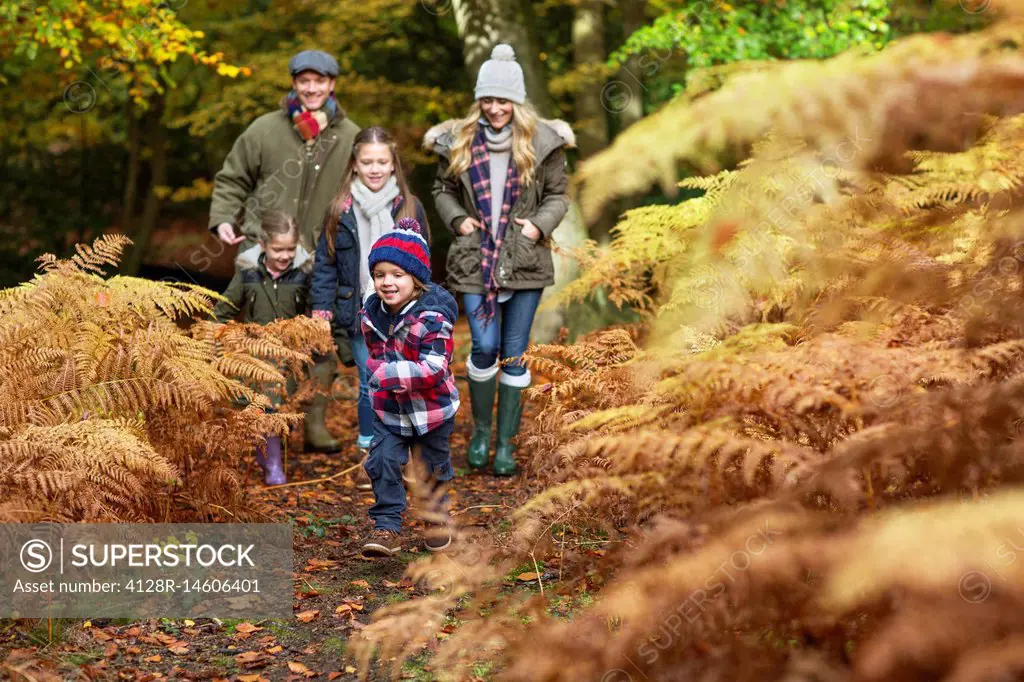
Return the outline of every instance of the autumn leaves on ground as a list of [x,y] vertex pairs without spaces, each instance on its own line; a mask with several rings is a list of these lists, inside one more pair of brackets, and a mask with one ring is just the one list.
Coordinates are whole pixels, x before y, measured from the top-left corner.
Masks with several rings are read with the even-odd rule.
[[[144,681],[164,678],[206,680],[356,679],[352,656],[346,654],[350,634],[363,628],[376,608],[424,594],[426,589],[403,576],[407,565],[425,553],[421,540],[422,523],[412,517],[403,553],[393,560],[368,561],[358,556],[363,536],[371,527],[366,511],[373,499],[371,491],[357,488],[356,411],[350,396],[356,380],[353,369],[346,369],[337,380],[327,419],[330,430],[346,443],[338,454],[303,453],[302,428],[293,430],[289,443],[288,471],[291,483],[330,477],[348,468],[354,471],[326,482],[267,489],[254,461],[241,464],[247,475],[243,500],[260,522],[291,523],[294,527],[294,618],[290,620],[200,619],[9,621],[0,637],[0,677],[46,682],[67,679],[110,679]],[[503,512],[521,496],[521,480],[467,472],[464,453],[472,425],[467,410],[459,412],[452,447],[456,478],[451,496],[453,515],[459,524],[501,531]],[[421,657],[405,665],[403,679],[431,679],[428,647]],[[509,576],[508,584],[536,586],[537,575],[525,569]],[[469,346],[457,348],[455,372],[464,391],[464,360]],[[456,338],[469,341],[469,333],[462,319]],[[438,628],[437,640],[447,637],[451,624]]]

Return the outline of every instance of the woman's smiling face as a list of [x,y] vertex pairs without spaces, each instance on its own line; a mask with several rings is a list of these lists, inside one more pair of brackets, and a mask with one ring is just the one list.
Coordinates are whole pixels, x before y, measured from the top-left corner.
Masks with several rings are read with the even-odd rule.
[[481,108],[485,117],[493,129],[500,130],[512,120],[513,114],[513,102],[506,99],[490,97],[484,97],[479,100]]

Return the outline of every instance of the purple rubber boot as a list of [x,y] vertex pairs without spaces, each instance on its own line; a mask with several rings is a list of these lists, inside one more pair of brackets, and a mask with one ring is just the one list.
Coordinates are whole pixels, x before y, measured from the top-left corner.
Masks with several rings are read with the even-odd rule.
[[265,485],[279,485],[287,482],[287,478],[282,466],[282,444],[279,436],[266,436],[265,445],[256,449],[256,457],[258,462],[265,471]]

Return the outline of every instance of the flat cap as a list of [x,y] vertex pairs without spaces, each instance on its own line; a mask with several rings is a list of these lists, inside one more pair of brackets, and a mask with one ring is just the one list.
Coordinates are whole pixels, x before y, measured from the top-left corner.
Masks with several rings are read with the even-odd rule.
[[339,74],[339,68],[335,59],[330,55],[325,52],[318,50],[307,50],[299,53],[292,57],[289,63],[289,69],[290,73],[293,77],[306,70],[311,70],[326,76],[335,77]]

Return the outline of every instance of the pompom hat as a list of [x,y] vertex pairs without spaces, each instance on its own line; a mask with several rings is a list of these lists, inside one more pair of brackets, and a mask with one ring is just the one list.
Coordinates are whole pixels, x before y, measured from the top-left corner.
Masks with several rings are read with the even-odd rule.
[[526,98],[526,91],[523,70],[516,60],[514,49],[510,45],[502,43],[495,46],[492,51],[490,59],[484,62],[479,71],[474,94],[477,100],[486,97],[492,97],[506,99],[522,105]]
[[377,263],[384,262],[396,265],[425,284],[431,281],[430,249],[421,234],[420,224],[413,218],[402,218],[396,225],[396,229],[381,236],[371,247],[368,258],[368,266],[371,273]]

